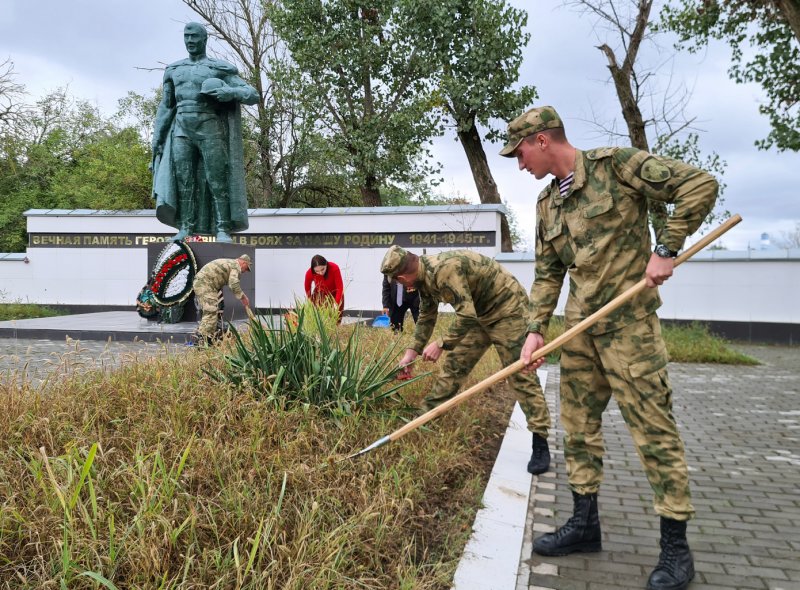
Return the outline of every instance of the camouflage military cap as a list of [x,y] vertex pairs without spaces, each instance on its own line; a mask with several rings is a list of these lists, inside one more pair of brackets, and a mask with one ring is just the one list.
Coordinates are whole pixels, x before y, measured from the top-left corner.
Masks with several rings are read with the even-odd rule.
[[563,128],[563,122],[553,107],[549,106],[544,106],[531,109],[513,120],[508,126],[508,138],[507,143],[503,149],[499,152],[501,156],[509,157],[513,157],[515,151],[524,138],[544,130],[556,128]]
[[238,257],[238,258],[246,262],[248,266],[249,270],[253,268],[253,263],[250,256],[248,254],[244,254]]
[[387,251],[383,258],[380,269],[380,272],[393,278],[401,271],[405,264],[408,253],[405,249],[396,245],[392,245]]

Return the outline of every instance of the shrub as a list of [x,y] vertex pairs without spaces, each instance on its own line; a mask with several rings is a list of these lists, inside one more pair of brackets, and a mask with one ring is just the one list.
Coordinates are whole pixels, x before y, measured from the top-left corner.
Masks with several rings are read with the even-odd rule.
[[53,317],[66,313],[49,307],[36,304],[28,304],[16,302],[10,303],[0,303],[0,321],[14,320],[34,318]]
[[239,388],[251,388],[259,397],[283,407],[288,402],[315,406],[332,415],[339,416],[352,414],[356,407],[371,407],[415,380],[394,382],[397,369],[398,340],[387,334],[378,347],[369,347],[377,353],[368,352],[361,343],[363,328],[357,324],[346,338],[337,332],[334,318],[332,327],[325,309],[311,305],[298,307],[296,311],[296,326],[290,325],[284,330],[271,319],[250,321],[246,337],[232,327],[234,338],[232,350],[223,355],[223,367],[205,370],[215,381]]

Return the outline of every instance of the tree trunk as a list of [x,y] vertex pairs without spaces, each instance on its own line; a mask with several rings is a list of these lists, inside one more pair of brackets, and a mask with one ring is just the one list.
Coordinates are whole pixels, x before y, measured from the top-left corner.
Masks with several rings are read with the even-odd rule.
[[787,21],[799,43],[800,41],[800,2],[797,0],[776,0],[776,3],[779,9]]
[[367,175],[364,183],[360,188],[361,193],[364,206],[373,207],[381,206],[382,203],[379,189],[377,185],[377,180],[374,175]]
[[[634,30],[630,32],[630,37],[622,66],[620,66],[612,49],[606,43],[598,47],[606,56],[609,63],[608,67],[612,77],[632,146],[642,150],[649,151],[649,145],[646,134],[645,125],[632,84],[632,78],[638,51],[647,29],[652,4],[652,0],[638,0],[638,10]],[[657,241],[666,223],[668,215],[666,205],[661,201],[648,200],[650,222],[653,227]]]
[[[459,131],[457,135],[465,152],[473,177],[481,203],[502,204],[498,190],[489,166],[479,133],[474,123],[474,117],[469,131]],[[508,221],[505,215],[501,215],[501,251],[506,252],[514,251]]]

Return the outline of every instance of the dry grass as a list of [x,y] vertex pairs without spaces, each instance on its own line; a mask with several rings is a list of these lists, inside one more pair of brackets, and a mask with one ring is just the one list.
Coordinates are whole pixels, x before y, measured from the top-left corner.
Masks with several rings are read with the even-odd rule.
[[[381,413],[357,413],[331,420],[312,407],[279,407],[256,400],[251,394],[214,384],[201,369],[220,364],[215,350],[186,350],[184,354],[163,354],[153,358],[130,358],[120,369],[74,374],[38,389],[9,378],[0,384],[0,588],[104,588],[393,589],[448,589],[512,404],[506,396],[482,394],[425,428],[356,460],[336,461],[401,426],[405,417],[387,406]],[[500,368],[492,351],[473,372],[471,384]],[[417,404],[430,380],[413,383],[404,394],[408,403]],[[385,333],[365,334],[379,342]]]

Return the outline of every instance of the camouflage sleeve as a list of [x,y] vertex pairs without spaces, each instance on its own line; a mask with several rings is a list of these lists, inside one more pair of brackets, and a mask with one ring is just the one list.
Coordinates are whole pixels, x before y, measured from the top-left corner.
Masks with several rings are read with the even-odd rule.
[[699,229],[703,221],[712,209],[718,195],[719,186],[717,180],[709,173],[677,160],[653,155],[647,152],[631,148],[616,150],[614,157],[614,167],[621,180],[646,198],[673,204],[674,208],[665,227],[656,238],[671,250],[678,251],[683,247],[685,239]]
[[[558,301],[567,269],[558,256],[551,242],[544,239],[547,230],[540,221],[537,225],[535,252],[535,275],[530,294],[530,311],[528,327],[528,332],[534,332],[544,335],[550,319]],[[542,219],[544,215],[538,214],[538,219]]]
[[240,270],[238,267],[238,263],[234,262],[236,267],[231,269],[229,277],[228,284],[230,288],[233,293],[238,299],[242,299],[244,294],[241,288],[240,281]]
[[420,354],[432,335],[438,316],[438,301],[424,294],[420,290],[420,303],[419,314],[414,334],[414,343],[412,347],[418,354]]

